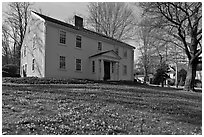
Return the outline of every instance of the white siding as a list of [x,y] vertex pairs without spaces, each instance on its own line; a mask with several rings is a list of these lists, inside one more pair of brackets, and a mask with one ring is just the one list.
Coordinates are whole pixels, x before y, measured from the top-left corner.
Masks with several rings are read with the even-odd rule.
[[[74,30],[58,25],[49,22],[48,21],[46,31],[47,29],[46,42],[46,77],[60,77],[73,78],[94,79],[98,79],[99,67],[99,61],[96,59],[94,60],[96,65],[95,66],[95,73],[92,73],[92,60],[89,59],[90,56],[100,52],[111,50],[115,50],[115,46],[118,46],[119,50],[119,55],[122,59],[120,60],[119,75],[119,80],[132,80],[131,75],[134,73],[130,72],[133,70],[132,58],[133,60],[132,54],[132,50],[133,49],[120,46],[116,45],[113,45],[106,42],[101,39],[94,38],[92,37],[88,37],[79,31]],[[59,30],[63,30],[66,31],[66,43],[65,45],[59,44]],[[66,58],[66,70],[63,70],[63,71],[59,69],[59,56],[65,56]],[[76,65],[75,62],[76,59],[81,59],[82,61],[82,71],[80,72],[76,71],[75,68]],[[81,46],[81,48],[77,48],[76,45],[76,36],[79,35],[82,37]],[[123,64],[127,66],[127,75],[123,75],[123,71],[122,69]],[[102,50],[98,52],[98,42],[101,41],[102,43]],[[127,50],[127,56],[128,57],[124,58],[123,53],[123,49],[126,48]]]
[[[27,29],[24,40],[22,46],[21,52],[23,52],[23,51],[26,45],[26,56],[21,56],[21,76],[23,76],[22,71],[22,66],[26,64],[27,64],[27,76],[29,77],[33,76],[40,77],[44,77],[45,75],[45,59],[45,27],[44,22],[46,22],[32,13],[31,16],[31,18],[27,27]],[[32,68],[32,60],[35,59],[35,68],[33,72]],[[33,41],[34,37],[36,40],[34,49],[33,46]]]

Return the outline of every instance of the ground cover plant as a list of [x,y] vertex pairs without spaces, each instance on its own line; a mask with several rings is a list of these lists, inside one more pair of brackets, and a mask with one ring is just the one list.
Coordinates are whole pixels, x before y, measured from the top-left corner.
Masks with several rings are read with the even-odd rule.
[[99,83],[90,82],[86,83],[64,84],[9,84],[12,82],[6,83],[3,79],[2,92],[2,134],[6,134],[11,135],[15,134],[31,135],[38,134],[42,135],[61,134],[82,134],[84,135],[89,134],[100,135],[107,134],[114,135],[112,134],[139,135],[160,134],[164,135],[169,134],[202,134],[202,93],[194,92],[186,92],[179,90],[167,88],[158,88],[141,85],[127,85]]

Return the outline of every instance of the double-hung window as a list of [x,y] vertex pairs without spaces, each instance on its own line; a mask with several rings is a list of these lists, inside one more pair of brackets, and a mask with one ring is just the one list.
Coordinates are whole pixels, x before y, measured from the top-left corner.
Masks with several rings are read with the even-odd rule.
[[98,42],[98,50],[101,51],[102,49],[102,42]]
[[123,53],[125,58],[127,57],[127,50],[125,48]]
[[24,45],[24,51],[23,52],[25,58],[26,55],[26,45]]
[[59,65],[60,69],[66,69],[66,67],[65,56],[60,56],[60,65],[59,63],[60,67]]
[[76,46],[77,48],[81,48],[81,45],[82,37],[77,35],[76,38]]
[[33,49],[37,48],[36,47],[36,42],[37,38],[36,34],[34,34],[33,39]]
[[32,59],[32,71],[34,71],[35,67],[35,59]]
[[59,31],[60,35],[60,42],[59,40],[60,44],[66,44],[66,32],[61,30]]
[[25,72],[27,72],[27,64],[25,64]]
[[76,71],[81,71],[81,59],[76,59]]
[[114,73],[114,63],[112,63],[112,73]]
[[123,75],[127,75],[127,65],[123,65]]
[[95,73],[95,61],[92,61],[92,72]]

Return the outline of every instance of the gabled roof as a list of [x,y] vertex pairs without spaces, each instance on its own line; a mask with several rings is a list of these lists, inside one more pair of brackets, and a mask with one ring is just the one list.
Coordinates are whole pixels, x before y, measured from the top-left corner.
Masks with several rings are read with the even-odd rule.
[[108,53],[112,53],[116,58],[121,59],[121,57],[113,50],[109,50],[107,51],[101,52],[93,55],[88,58],[90,58],[100,56]]
[[31,11],[36,14],[45,20],[51,22],[67,27],[75,30],[82,31],[89,34],[94,35],[95,35],[108,39],[112,41],[117,42],[131,48],[135,49],[136,48],[128,44],[123,42],[107,36],[93,31],[83,28],[79,28],[72,25],[58,20],[47,16],[41,14],[34,11]]

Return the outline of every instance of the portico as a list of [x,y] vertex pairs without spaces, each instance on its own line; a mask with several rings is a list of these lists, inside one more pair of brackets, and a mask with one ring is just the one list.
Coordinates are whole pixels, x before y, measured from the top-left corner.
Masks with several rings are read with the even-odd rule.
[[111,51],[102,52],[91,56],[90,59],[92,61],[93,61],[97,62],[98,66],[99,67],[95,67],[98,68],[97,73],[97,80],[119,80],[119,60],[121,59],[120,56],[118,56],[113,50],[109,50]]

